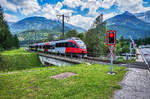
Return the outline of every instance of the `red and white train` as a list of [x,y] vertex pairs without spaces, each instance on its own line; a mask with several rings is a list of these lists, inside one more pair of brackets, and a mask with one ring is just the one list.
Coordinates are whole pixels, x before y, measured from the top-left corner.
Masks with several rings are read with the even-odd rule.
[[87,55],[87,50],[86,46],[83,41],[78,38],[72,37],[73,38],[69,38],[64,40],[51,41],[51,42],[38,43],[29,45],[29,50],[42,52],[47,53],[52,53],[61,54],[65,54],[70,55],[68,54],[79,55],[83,55],[81,56],[86,57]]

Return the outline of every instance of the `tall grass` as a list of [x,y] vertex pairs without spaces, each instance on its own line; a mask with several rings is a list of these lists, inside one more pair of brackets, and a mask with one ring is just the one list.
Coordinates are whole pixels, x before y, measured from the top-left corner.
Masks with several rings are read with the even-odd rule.
[[25,52],[24,49],[19,49],[17,50],[6,51],[2,52],[2,56],[1,56],[2,58],[0,62],[0,71],[4,71],[19,70],[29,68],[38,67],[43,65],[41,64],[39,59],[37,55],[35,54],[37,53],[33,53]]

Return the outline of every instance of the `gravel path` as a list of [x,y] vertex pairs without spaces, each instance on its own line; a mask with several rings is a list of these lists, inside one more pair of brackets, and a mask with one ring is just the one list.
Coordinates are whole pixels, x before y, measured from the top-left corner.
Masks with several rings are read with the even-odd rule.
[[126,74],[122,82],[121,83],[122,89],[115,92],[114,95],[114,99],[150,99],[150,72],[148,70],[135,68],[129,68],[129,70]]

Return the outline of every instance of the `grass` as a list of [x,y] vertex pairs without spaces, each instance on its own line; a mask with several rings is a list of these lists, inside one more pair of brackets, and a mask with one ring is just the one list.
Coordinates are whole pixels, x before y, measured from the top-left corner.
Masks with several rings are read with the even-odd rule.
[[0,54],[2,55],[1,58],[2,60],[0,62],[0,72],[3,71],[8,71],[17,70],[21,70],[23,69],[37,67],[42,66],[42,65],[39,60],[38,55],[37,57],[36,53],[25,52],[23,48],[20,49],[8,51],[4,51]]
[[122,57],[118,57],[115,61],[115,62],[120,63],[133,63],[137,61],[134,59],[129,59],[128,61],[126,60]]
[[[39,99],[109,99],[112,97],[114,90],[119,89],[121,88],[118,82],[122,80],[125,73],[125,67],[114,67],[114,71],[118,73],[115,75],[109,75],[106,73],[110,70],[110,66],[104,65],[93,64],[88,66],[87,64],[81,64],[79,65],[72,66],[54,67],[56,66],[48,67],[44,67],[29,69],[18,71],[20,70],[18,70],[13,73],[0,74],[0,99],[34,99],[32,98]],[[64,79],[60,80],[53,79],[49,77],[60,73],[64,73],[65,72],[72,72],[77,74],[78,75],[74,76]]]

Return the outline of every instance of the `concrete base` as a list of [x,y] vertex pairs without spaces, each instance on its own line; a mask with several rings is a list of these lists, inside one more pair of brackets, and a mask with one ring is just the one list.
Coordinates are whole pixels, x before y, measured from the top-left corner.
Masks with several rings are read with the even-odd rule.
[[112,75],[118,74],[115,72],[107,72],[107,74]]

